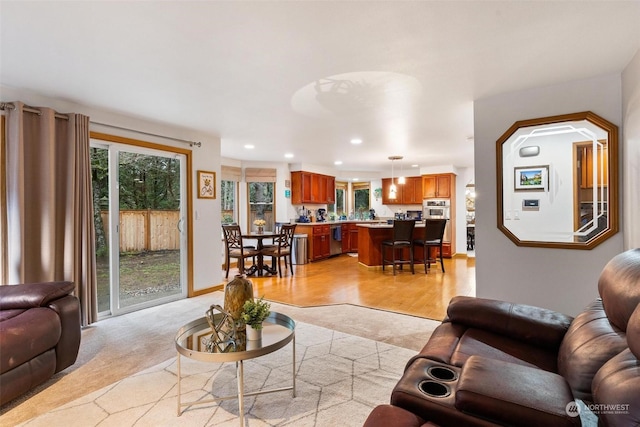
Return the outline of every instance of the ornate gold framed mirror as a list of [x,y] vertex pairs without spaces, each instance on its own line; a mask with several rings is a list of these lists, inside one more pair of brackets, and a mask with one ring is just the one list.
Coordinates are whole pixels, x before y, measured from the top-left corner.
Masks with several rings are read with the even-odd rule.
[[519,121],[509,128],[496,143],[497,173],[497,196],[498,228],[518,246],[524,246],[581,249],[591,249],[618,232],[618,130],[617,126],[591,112],[577,113]]

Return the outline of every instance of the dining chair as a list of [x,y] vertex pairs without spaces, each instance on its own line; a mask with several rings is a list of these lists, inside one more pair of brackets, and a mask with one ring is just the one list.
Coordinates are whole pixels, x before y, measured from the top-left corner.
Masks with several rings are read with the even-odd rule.
[[[385,265],[390,264],[392,265],[394,276],[396,273],[396,265],[400,265],[400,269],[405,264],[410,264],[412,274],[415,274],[414,267],[413,244],[413,233],[415,226],[415,220],[395,220],[393,223],[393,236],[392,240],[383,240],[381,244],[382,264],[383,272],[385,269]],[[396,258],[398,252],[403,252],[408,249],[409,255],[409,259],[403,258]],[[391,259],[386,259],[385,255],[388,253],[388,249],[391,249]]]
[[447,221],[447,219],[426,219],[425,222],[424,233],[422,239],[417,239],[413,241],[413,247],[423,247],[423,261],[425,268],[425,274],[426,274],[432,262],[436,263],[437,259],[431,257],[431,252],[432,248],[436,248],[439,254],[439,258],[443,274],[445,271],[443,260],[443,239]]
[[222,227],[224,235],[226,249],[225,254],[226,273],[225,278],[228,278],[230,267],[230,259],[235,257],[238,261],[238,267],[240,274],[246,273],[244,265],[247,258],[254,258],[260,253],[252,246],[243,245],[243,241],[241,229],[239,225],[223,225]]
[[[275,235],[274,240],[274,245],[267,247],[262,250],[262,254],[265,256],[271,256],[274,261],[277,259],[279,277],[282,277],[281,259],[285,258],[285,269],[290,269],[292,277],[294,275],[292,263],[292,248],[293,240],[296,224],[285,224],[287,223],[281,225],[279,234]],[[271,265],[274,270],[276,265]],[[288,261],[288,268],[287,265],[287,259]]]

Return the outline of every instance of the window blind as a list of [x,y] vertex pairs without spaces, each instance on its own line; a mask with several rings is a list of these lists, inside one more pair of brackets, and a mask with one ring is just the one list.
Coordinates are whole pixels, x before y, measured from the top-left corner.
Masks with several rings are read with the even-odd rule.
[[276,182],[277,173],[277,169],[265,168],[245,168],[245,182]]
[[221,167],[221,178],[222,180],[239,182],[241,179],[241,174],[242,172],[240,167],[227,166],[223,165]]

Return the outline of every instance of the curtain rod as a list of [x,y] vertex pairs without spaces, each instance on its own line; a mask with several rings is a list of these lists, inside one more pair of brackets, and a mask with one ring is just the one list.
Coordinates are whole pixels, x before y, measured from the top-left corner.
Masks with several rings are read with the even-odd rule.
[[[31,113],[40,116],[42,113],[39,109],[25,105],[23,107],[23,111]],[[7,103],[4,102],[0,103],[0,110],[14,110],[16,106],[12,103]],[[59,113],[55,113],[55,118],[63,119],[65,120],[69,120],[69,119],[68,115],[61,114]]]
[[137,130],[118,126],[102,123],[91,121],[89,122],[96,125],[104,126],[117,129],[128,131],[137,132],[135,133],[151,136],[162,138],[179,142],[189,144],[190,146],[194,146],[201,147],[202,143],[199,141],[191,141],[172,137],[151,133]]
[[[139,134],[142,134],[150,136],[158,137],[175,141],[189,144],[190,146],[194,146],[201,147],[201,142],[197,142],[161,135],[137,130],[113,125],[91,121],[89,122],[98,125],[122,130],[135,132]],[[23,111],[35,114],[40,115],[42,114],[40,110],[36,108],[25,105],[23,108]],[[15,109],[15,105],[12,103],[1,102],[0,105],[0,110],[4,110],[8,109],[11,110]],[[68,120],[69,118],[68,116],[63,114],[55,113],[55,117],[58,118]]]

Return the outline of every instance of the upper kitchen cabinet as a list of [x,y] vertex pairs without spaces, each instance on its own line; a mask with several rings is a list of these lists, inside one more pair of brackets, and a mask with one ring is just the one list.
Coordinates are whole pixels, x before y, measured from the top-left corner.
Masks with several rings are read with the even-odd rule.
[[407,177],[406,182],[403,186],[403,196],[404,204],[422,204],[423,196],[423,185],[421,177]]
[[327,204],[334,204],[336,200],[335,179],[335,177],[326,176],[327,180],[326,184],[327,190]]
[[422,175],[422,185],[423,197],[424,199],[435,198],[451,198],[451,195],[455,193],[451,190],[455,187],[455,174],[439,174],[435,175]]
[[335,178],[330,176],[302,171],[291,172],[291,196],[292,204],[297,205],[304,203],[327,204],[335,203]]
[[384,205],[393,204],[399,204],[403,205],[412,204],[422,204],[423,194],[423,186],[421,177],[407,177],[405,184],[396,184],[397,197],[394,199],[389,199],[389,191],[391,184],[391,178],[382,178],[382,199]]

